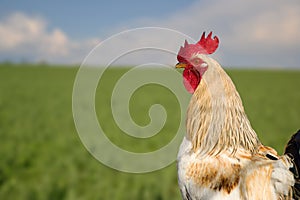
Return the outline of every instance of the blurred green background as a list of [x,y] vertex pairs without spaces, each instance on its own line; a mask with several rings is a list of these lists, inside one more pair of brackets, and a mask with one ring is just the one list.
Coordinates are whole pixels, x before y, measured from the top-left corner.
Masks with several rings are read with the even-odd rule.
[[[44,65],[16,65],[0,64],[0,199],[11,200],[19,199],[40,200],[66,199],[70,200],[79,199],[85,200],[102,199],[141,199],[146,200],[181,199],[177,183],[176,167],[175,163],[159,171],[143,174],[131,174],[120,172],[105,166],[92,157],[83,146],[76,132],[72,116],[72,89],[78,67],[51,67]],[[263,143],[273,147],[281,154],[288,139],[296,130],[300,129],[300,94],[299,90],[300,80],[300,71],[266,70],[232,70],[227,70],[240,93],[247,113],[253,126]],[[130,106],[134,120],[141,124],[149,123],[147,115],[147,106],[154,102],[159,102],[165,106],[171,117],[162,131],[155,137],[143,140],[132,138],[123,134],[114,123],[108,105],[109,99],[103,99],[97,94],[97,110],[106,106],[107,110],[98,114],[99,119],[105,117],[105,129],[111,129],[114,134],[107,136],[117,145],[128,150],[139,152],[149,151],[159,148],[171,140],[173,136],[168,134],[178,128],[178,122],[180,111],[174,96],[167,90],[156,85],[152,86],[147,85],[135,94]],[[113,68],[106,72],[106,78],[102,79],[107,87],[103,91],[109,96],[115,82],[128,68]]]

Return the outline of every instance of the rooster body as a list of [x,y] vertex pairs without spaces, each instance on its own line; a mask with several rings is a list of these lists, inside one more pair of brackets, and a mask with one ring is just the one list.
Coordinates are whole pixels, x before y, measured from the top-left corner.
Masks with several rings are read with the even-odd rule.
[[218,38],[211,39],[211,32],[206,39],[203,34],[201,39],[197,44],[193,45],[186,44],[180,50],[178,57],[180,63],[179,67],[184,67],[184,83],[188,91],[193,93],[188,109],[186,123],[187,131],[179,150],[178,157],[178,180],[183,199],[187,200],[234,199],[253,200],[264,199],[268,200],[287,199],[292,199],[293,195],[293,187],[295,183],[294,174],[289,170],[294,166],[290,155],[279,156],[275,150],[261,144],[246,115],[242,103],[242,101],[231,79],[216,61],[206,55],[212,53],[217,48]]
[[[291,199],[292,195],[291,187],[294,183],[294,178],[289,169],[291,165],[289,158],[284,156],[275,161],[271,160],[263,155],[255,155],[255,156],[238,152],[233,157],[230,152],[220,154],[217,156],[208,156],[205,158],[198,158],[196,153],[191,153],[192,149],[192,145],[186,138],[180,149],[178,169],[179,184],[183,199],[188,200],[200,200],[204,199],[219,200],[224,199],[231,200],[248,199],[252,200],[263,199],[269,200],[278,199]],[[265,153],[263,150],[261,153]]]

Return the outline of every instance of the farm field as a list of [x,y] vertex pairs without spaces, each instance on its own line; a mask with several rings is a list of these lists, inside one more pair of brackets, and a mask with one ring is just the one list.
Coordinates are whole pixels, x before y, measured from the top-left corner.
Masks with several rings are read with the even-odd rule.
[[[31,65],[23,66],[19,65],[7,66],[1,63],[0,68],[0,199],[11,200],[21,199],[28,200],[64,200],[131,199],[156,200],[181,199],[177,184],[176,163],[158,171],[142,174],[132,174],[117,171],[102,164],[89,154],[81,142],[75,128],[72,112],[72,95],[73,85],[78,67],[55,67]],[[243,100],[245,108],[252,125],[265,145],[272,146],[281,154],[287,141],[294,132],[300,129],[300,71],[266,70],[242,70],[232,69],[227,71],[232,78]],[[136,94],[131,103],[132,117],[138,123],[144,125],[149,123],[147,111],[151,103],[160,103],[164,105],[170,119],[158,135],[151,138],[142,140],[124,135],[114,122],[108,106],[110,102],[108,98],[116,81],[129,69],[126,68],[114,68],[107,71],[102,83],[106,87],[96,94],[96,110],[103,127],[114,134],[106,135],[118,146],[130,151],[139,152],[152,151],[165,145],[173,136],[169,134],[178,128],[178,118],[181,112],[175,108],[179,105],[170,92],[159,86],[145,86],[141,92]]]

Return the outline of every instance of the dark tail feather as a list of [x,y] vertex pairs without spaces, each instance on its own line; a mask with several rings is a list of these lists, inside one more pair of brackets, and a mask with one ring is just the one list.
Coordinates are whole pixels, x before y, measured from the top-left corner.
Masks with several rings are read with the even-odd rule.
[[299,153],[300,147],[300,130],[298,130],[298,132],[293,135],[287,145],[285,149],[285,153],[284,154],[288,155],[292,160],[294,164],[294,166],[289,170],[294,174],[295,182],[293,189],[293,198],[296,199],[300,199],[300,158],[300,151]]

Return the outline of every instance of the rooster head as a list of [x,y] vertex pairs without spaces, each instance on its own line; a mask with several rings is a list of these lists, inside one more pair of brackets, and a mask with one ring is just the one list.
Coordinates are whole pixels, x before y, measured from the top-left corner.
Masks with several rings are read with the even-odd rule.
[[205,37],[205,31],[203,33],[200,40],[195,44],[188,44],[187,40],[181,48],[178,53],[177,57],[178,63],[175,68],[184,68],[183,75],[183,83],[189,93],[194,93],[200,82],[205,72],[209,67],[206,61],[207,59],[206,55],[211,54],[215,52],[219,44],[219,40],[217,36],[212,37],[212,32],[209,33],[207,37]]

